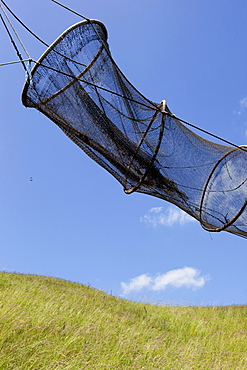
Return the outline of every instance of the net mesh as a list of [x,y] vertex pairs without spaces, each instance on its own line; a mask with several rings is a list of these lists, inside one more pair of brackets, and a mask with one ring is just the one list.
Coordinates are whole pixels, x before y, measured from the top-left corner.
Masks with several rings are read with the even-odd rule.
[[246,176],[247,154],[244,147],[240,148],[216,144],[200,137],[183,125],[169,110],[164,101],[159,104],[150,101],[137,91],[118,68],[111,56],[107,42],[107,32],[104,25],[98,21],[84,21],[76,24],[64,32],[44,53],[34,67],[24,87],[22,101],[25,106],[36,108],[52,120],[89,156],[113,175],[123,186],[126,193],[135,191],[155,196],[175,204],[200,222],[206,230],[215,231],[224,230],[247,237],[247,217],[246,206],[247,180]]

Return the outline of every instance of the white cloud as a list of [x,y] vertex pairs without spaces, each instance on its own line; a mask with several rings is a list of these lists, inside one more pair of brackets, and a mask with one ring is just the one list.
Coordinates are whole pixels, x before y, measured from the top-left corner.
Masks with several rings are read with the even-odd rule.
[[136,292],[146,288],[153,291],[160,291],[165,289],[170,286],[177,288],[184,287],[195,289],[204,286],[204,285],[208,279],[207,277],[200,276],[200,271],[194,268],[190,267],[184,267],[184,268],[172,270],[167,272],[163,274],[159,274],[152,277],[147,274],[143,274],[132,279],[127,283],[121,282],[121,286],[123,291],[123,295],[126,296],[133,292]]
[[234,111],[234,113],[238,113],[236,114],[241,115],[247,107],[247,96],[242,98],[241,98],[239,102],[239,107],[241,108],[237,111]]
[[240,107],[244,109],[247,108],[247,96],[241,99],[240,100]]
[[168,285],[173,286],[178,288],[184,286],[190,288],[197,288],[202,287],[205,283],[207,278],[200,276],[200,271],[194,268],[190,267],[184,267],[184,268],[173,270],[170,271],[161,275],[158,275],[154,280],[154,284],[152,288],[154,291],[165,289]]
[[162,211],[163,207],[154,207],[150,209],[151,214],[152,212],[158,214],[156,213],[160,213]]
[[151,284],[152,278],[147,275],[148,274],[144,274],[139,276],[138,276],[130,280],[130,282],[128,283],[121,282],[121,286],[123,290],[123,294],[126,295],[130,294],[128,293],[139,291],[144,288],[149,286]]
[[163,207],[157,207],[151,208],[147,214],[140,218],[140,221],[153,226],[156,227],[157,225],[172,226],[176,224],[182,225],[186,223],[196,221],[196,220],[186,213],[180,209],[172,206],[163,212],[162,213]]

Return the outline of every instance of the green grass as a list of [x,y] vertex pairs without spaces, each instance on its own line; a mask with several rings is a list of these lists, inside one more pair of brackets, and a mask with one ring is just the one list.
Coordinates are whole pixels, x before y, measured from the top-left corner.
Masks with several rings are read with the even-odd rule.
[[247,306],[211,307],[178,307],[149,305],[131,302],[108,295],[101,291],[82,285],[58,279],[38,276],[7,273],[0,273],[0,370],[16,369],[20,370],[91,369],[136,369],[152,369],[191,370],[195,369],[210,370],[247,370]]

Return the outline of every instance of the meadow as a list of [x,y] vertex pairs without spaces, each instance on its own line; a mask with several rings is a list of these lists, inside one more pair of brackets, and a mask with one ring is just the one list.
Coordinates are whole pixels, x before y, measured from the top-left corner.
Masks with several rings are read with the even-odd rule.
[[0,370],[43,370],[118,369],[125,370],[132,369],[159,370],[163,369],[180,370],[247,370],[247,306],[201,307],[156,305],[132,302],[112,296],[91,287],[55,278],[32,275],[0,272]]

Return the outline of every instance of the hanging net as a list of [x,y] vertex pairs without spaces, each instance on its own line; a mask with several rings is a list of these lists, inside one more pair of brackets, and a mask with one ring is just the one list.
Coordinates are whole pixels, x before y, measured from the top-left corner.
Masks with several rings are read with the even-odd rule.
[[101,22],[92,20],[77,23],[64,32],[44,53],[31,71],[23,90],[22,101],[25,106],[36,108],[58,125],[70,139],[74,141],[85,153],[114,176],[122,185],[126,193],[137,192],[148,194],[171,202],[199,221],[204,229],[211,231],[219,231],[224,230],[247,237],[247,179],[246,175],[247,161],[247,153],[244,147],[234,147],[216,144],[200,137],[184,126],[170,111],[163,100],[160,104],[150,101],[134,88],[119,69],[112,58],[107,43],[107,31]]

